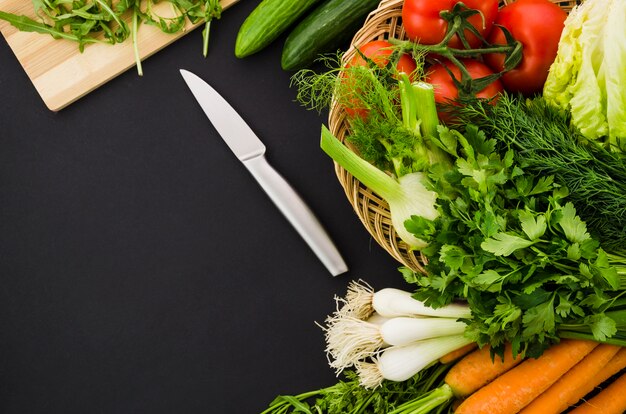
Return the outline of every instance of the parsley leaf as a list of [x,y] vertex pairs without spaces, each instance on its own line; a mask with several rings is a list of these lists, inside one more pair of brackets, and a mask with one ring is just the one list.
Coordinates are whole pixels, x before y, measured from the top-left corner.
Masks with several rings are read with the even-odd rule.
[[613,336],[617,331],[616,325],[615,321],[611,318],[603,314],[596,314],[590,316],[586,318],[585,323],[590,326],[595,339],[596,337],[598,341],[606,341],[606,339]]
[[587,230],[586,224],[576,215],[576,210],[574,206],[570,201],[560,210],[562,214],[558,223],[563,230],[568,240],[574,243],[581,243],[590,238],[591,237]]
[[514,235],[503,233],[497,233],[492,237],[488,238],[481,244],[481,248],[488,252],[492,253],[497,256],[508,256],[517,250],[528,247],[534,244],[534,242]]
[[546,217],[542,214],[535,216],[530,212],[525,210],[519,211],[519,216],[521,227],[523,231],[530,240],[534,241],[538,239],[543,236],[547,228]]

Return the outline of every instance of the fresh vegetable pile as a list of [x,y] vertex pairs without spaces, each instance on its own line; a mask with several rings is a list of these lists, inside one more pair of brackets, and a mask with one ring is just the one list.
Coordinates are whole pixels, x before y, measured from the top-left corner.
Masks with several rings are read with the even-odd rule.
[[317,110],[338,104],[347,119],[348,133],[343,143],[322,126],[321,148],[340,166],[387,202],[395,233],[424,259],[424,273],[403,267],[401,272],[411,291],[385,288],[377,291],[363,282],[353,283],[323,326],[330,366],[347,379],[332,387],[303,395],[277,398],[264,413],[381,413],[533,413],[588,412],[621,413],[626,411],[626,166],[624,151],[626,120],[626,30],[621,17],[626,16],[626,1],[585,0],[568,15],[549,0],[518,0],[499,9],[497,1],[448,1],[404,0],[401,19],[408,40],[390,38],[361,45],[351,60],[324,59],[329,69],[322,73],[304,69],[294,76],[300,102]]
[[[0,11],[0,19],[7,21],[19,30],[51,35],[55,38],[76,41],[81,51],[87,44],[101,42],[113,44],[122,43],[131,37],[135,48],[136,62],[139,75],[143,75],[137,43],[137,34],[140,24],[147,24],[159,27],[164,33],[176,33],[184,30],[187,19],[194,24],[204,22],[203,39],[203,55],[207,56],[211,20],[220,18],[222,9],[219,0],[167,0],[163,1],[172,4],[173,17],[158,16],[153,9],[158,0],[125,0],[121,1],[105,0],[79,0],[75,1],[59,0],[32,0],[34,13],[38,16],[37,20]],[[127,22],[130,15],[130,23]]]

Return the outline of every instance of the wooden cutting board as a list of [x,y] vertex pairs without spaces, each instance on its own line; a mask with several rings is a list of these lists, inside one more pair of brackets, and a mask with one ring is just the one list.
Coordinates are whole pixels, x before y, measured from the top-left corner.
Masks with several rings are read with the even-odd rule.
[[[66,40],[58,40],[43,34],[21,32],[0,19],[0,31],[3,35],[48,108],[53,111],[58,111],[82,97],[127,70],[135,66],[134,48],[130,39],[121,44],[89,44],[81,54],[76,43]],[[185,31],[177,34],[166,34],[156,27],[143,24],[138,32],[138,44],[142,61],[199,26],[188,23]],[[0,11],[34,17],[32,2],[28,0],[0,0]],[[158,3],[154,8],[155,13],[165,15],[171,11],[168,3]],[[239,0],[221,0],[223,10],[234,4]]]

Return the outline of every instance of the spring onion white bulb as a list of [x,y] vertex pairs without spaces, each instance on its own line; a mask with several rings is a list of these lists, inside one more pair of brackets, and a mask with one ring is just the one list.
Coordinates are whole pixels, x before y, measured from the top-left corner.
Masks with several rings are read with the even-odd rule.
[[458,303],[453,303],[440,308],[432,308],[413,298],[411,293],[403,290],[392,288],[385,288],[375,292],[372,287],[363,283],[353,282],[349,284],[345,300],[345,308],[350,310],[350,314],[360,319],[366,319],[375,312],[386,317],[411,316],[427,316],[457,318],[471,318],[471,311],[467,305]]
[[369,323],[374,324],[379,326],[390,320],[390,318],[385,317],[375,312],[367,319],[368,324]]
[[327,326],[325,333],[327,345],[326,349],[330,366],[339,373],[344,369],[350,367],[367,358],[372,356],[383,347],[405,345],[421,340],[445,336],[462,334],[466,328],[465,324],[451,318],[423,317],[399,317],[387,319],[380,325],[352,317],[347,317],[336,314],[327,320]]
[[361,385],[367,388],[375,388],[381,385],[383,380],[406,381],[443,356],[472,342],[472,341],[462,335],[453,335],[415,342],[408,345],[390,347],[381,352],[378,356],[373,358],[373,362],[362,362],[356,366]]
[[466,328],[466,324],[451,318],[427,317],[414,318],[410,317],[397,317],[390,319],[380,327],[380,335],[386,345],[405,345],[420,340],[452,335],[458,335],[463,334]]
[[440,308],[433,308],[424,304],[424,303],[413,298],[411,293],[403,290],[392,288],[384,288],[374,293],[372,300],[372,306],[380,315],[388,317],[409,316],[415,315],[456,318],[469,318],[471,314],[469,307],[463,304],[453,303]]

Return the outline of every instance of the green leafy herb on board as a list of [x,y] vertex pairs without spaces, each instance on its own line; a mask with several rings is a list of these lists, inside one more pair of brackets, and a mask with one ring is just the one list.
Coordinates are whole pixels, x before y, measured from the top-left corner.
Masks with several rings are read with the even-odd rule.
[[[113,44],[121,43],[132,37],[139,75],[143,75],[137,41],[137,33],[140,24],[149,24],[160,28],[163,32],[172,34],[184,30],[187,19],[194,24],[204,21],[205,25],[202,33],[203,39],[203,55],[207,57],[210,25],[212,20],[221,18],[222,7],[218,0],[168,0],[174,13],[174,17],[162,17],[155,13],[153,7],[159,1],[153,0],[78,0],[70,2],[66,0],[50,0],[45,2],[32,0],[34,11],[39,19],[35,20],[25,16],[11,14],[0,11],[0,19],[8,22],[21,31],[33,32],[50,35],[55,38],[76,41],[82,53],[86,44],[102,42]],[[125,21],[130,16],[130,25]]]

